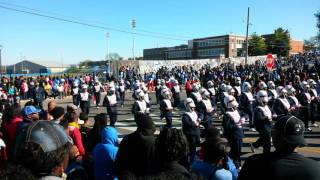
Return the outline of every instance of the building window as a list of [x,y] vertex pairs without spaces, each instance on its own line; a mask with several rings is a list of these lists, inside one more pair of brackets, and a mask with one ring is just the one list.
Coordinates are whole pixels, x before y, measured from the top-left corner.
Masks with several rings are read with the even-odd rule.
[[224,52],[224,48],[215,48],[213,49],[207,49],[199,50],[198,53],[199,57],[214,57],[222,55],[220,54],[225,54]]

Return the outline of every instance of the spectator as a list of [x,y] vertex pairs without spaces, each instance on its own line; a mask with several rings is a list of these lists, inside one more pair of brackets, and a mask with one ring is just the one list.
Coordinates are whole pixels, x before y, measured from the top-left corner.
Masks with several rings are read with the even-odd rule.
[[318,163],[299,154],[295,152],[296,148],[302,146],[306,145],[306,141],[304,139],[304,123],[299,119],[291,115],[280,117],[273,127],[272,131],[272,135],[273,143],[275,148],[275,152],[267,154],[257,154],[250,157],[246,160],[240,172],[239,176],[239,180],[246,179],[252,179],[271,180],[269,179],[278,180],[288,179],[293,180],[315,180],[319,179],[320,175],[320,167]]
[[104,129],[107,125],[108,121],[107,119],[108,115],[105,113],[101,113],[97,115],[94,118],[95,121],[93,127],[90,131],[89,134],[90,152],[92,152],[93,148],[99,143],[101,142],[101,133],[102,129]]
[[17,128],[20,122],[21,123],[22,122],[21,107],[19,104],[14,104],[10,106],[8,106],[6,107],[3,119],[4,120],[1,126],[2,127],[1,130],[3,133],[4,138],[3,138],[7,148],[8,158],[11,159],[13,158],[14,146],[17,133]]
[[137,130],[134,132],[124,137],[120,144],[118,152],[115,163],[115,173],[118,177],[121,173],[129,171],[133,173],[137,176],[145,175],[154,171],[155,161],[155,139],[154,134],[155,130],[155,126],[150,116],[143,114],[138,114],[134,117],[137,124]]
[[47,120],[52,120],[53,118],[51,114],[50,114],[53,109],[57,106],[57,103],[53,100],[48,103],[48,107],[46,112],[46,116],[44,118]]
[[57,124],[61,124],[59,123],[63,120],[65,113],[65,111],[63,107],[58,106],[56,107],[52,110],[51,109],[51,114],[53,118],[51,121]]
[[52,89],[51,85],[47,82],[45,82],[44,88],[45,92],[45,96],[46,100],[47,98],[51,98],[52,94]]
[[160,133],[156,140],[156,153],[158,161],[158,166],[160,167],[158,171],[163,172],[175,172],[181,176],[187,178],[191,178],[191,175],[185,167],[178,163],[180,161],[188,155],[188,143],[182,131],[174,128],[164,128]]
[[75,114],[80,115],[80,110],[76,105],[72,104],[68,104],[66,110],[67,108],[67,113],[77,113]]
[[227,179],[233,180],[231,179],[236,180],[238,176],[238,172],[234,164],[231,159],[227,156],[228,152],[227,151],[227,143],[221,139],[216,139],[210,138],[212,139],[207,140],[201,144],[201,149],[203,153],[203,161],[197,160],[192,164],[192,170],[201,175],[206,179],[223,180],[229,180]]
[[37,81],[35,88],[32,89],[31,93],[36,107],[41,108],[39,109],[43,109],[43,102],[45,98],[45,92],[43,88],[42,88],[38,82]]
[[89,153],[89,146],[90,148],[89,141],[89,133],[92,128],[91,127],[89,123],[89,120],[88,115],[82,112],[79,117],[79,121],[83,121],[83,125],[81,125],[80,129],[81,137],[82,135],[82,140],[84,147],[87,153],[88,151]]
[[[21,135],[21,139],[18,141],[17,146],[15,166],[21,168],[17,168],[16,171],[23,169],[26,171],[23,172],[29,171],[28,176],[20,177],[20,178],[24,179],[28,177],[33,177],[29,179],[38,179],[42,180],[47,179],[63,179],[64,175],[64,170],[67,166],[68,162],[68,157],[70,146],[67,136],[62,127],[56,124],[46,121],[38,121],[30,123],[27,128],[23,129]],[[3,179],[7,179],[10,177],[7,176]]]
[[29,106],[25,106],[22,111],[23,117],[23,121],[20,123],[19,124],[17,128],[17,133],[21,132],[21,130],[25,128],[27,126],[33,122],[38,121],[39,119],[39,113],[41,110],[35,108],[35,107],[31,105]]
[[85,155],[85,150],[82,141],[81,133],[80,132],[80,128],[78,124],[78,117],[76,113],[68,113],[65,118],[68,122],[68,135],[73,139],[74,145],[78,148],[80,157]]
[[114,127],[108,126],[103,129],[101,133],[101,142],[95,146],[94,151],[93,149],[94,169],[94,175],[96,180],[113,180],[114,178],[114,163],[118,149],[118,138],[116,129]]

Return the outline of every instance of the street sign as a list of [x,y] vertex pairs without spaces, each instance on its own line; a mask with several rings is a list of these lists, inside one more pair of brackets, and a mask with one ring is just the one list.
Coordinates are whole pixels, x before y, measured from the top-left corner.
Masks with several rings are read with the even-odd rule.
[[274,59],[272,54],[268,54],[266,58],[266,67],[268,71],[272,71],[274,64]]

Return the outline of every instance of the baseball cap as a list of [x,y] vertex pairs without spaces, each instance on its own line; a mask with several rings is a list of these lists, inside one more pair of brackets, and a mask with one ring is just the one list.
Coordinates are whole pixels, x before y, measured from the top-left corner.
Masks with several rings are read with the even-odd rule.
[[32,123],[28,126],[22,130],[20,138],[19,137],[17,145],[18,144],[22,146],[26,143],[32,142],[38,144],[45,153],[53,151],[63,146],[67,143],[69,142],[68,137],[63,128],[63,127],[58,124],[53,123],[49,121],[41,120]]
[[25,106],[22,111],[22,114],[25,116],[27,116],[34,113],[39,113],[41,110],[34,107],[35,106],[29,105],[31,106]]
[[279,131],[283,136],[285,140],[286,141],[291,144],[300,146],[304,146],[307,145],[307,144],[304,138],[304,131],[305,127],[303,122],[299,119],[294,116],[290,115],[289,115],[281,117],[275,124],[273,128]]

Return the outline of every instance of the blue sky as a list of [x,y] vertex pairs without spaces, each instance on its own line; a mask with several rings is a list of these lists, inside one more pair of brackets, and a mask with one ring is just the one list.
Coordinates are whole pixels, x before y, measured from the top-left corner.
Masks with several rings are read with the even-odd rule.
[[[173,38],[182,40],[165,39],[141,36],[135,35],[135,54],[140,57],[144,48],[148,48],[186,44],[188,39],[233,33],[243,35],[245,34],[245,23],[247,7],[250,7],[251,24],[249,34],[255,31],[259,34],[272,33],[278,26],[289,30],[294,39],[303,40],[315,35],[317,31],[316,26],[316,20],[313,14],[320,9],[320,0],[194,0],[88,0],[0,0],[0,5],[17,8],[3,3],[8,3],[44,11],[48,14],[69,19],[73,17],[89,23],[111,27],[117,27],[130,32],[130,21],[135,18],[138,32],[142,30],[168,34]],[[21,57],[43,61],[54,61],[65,64],[74,64],[85,59],[98,60],[104,59],[106,52],[106,30],[98,29],[25,14],[0,8],[0,45],[2,45],[2,64],[10,64],[20,61]],[[125,58],[132,56],[132,34],[110,31],[109,52],[116,52]]]

